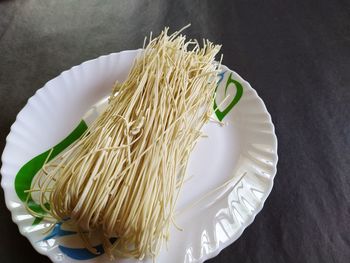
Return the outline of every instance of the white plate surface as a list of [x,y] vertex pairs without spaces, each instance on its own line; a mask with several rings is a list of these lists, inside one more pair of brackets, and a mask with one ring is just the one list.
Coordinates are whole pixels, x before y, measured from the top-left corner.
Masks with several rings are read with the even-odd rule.
[[[221,126],[214,122],[210,122],[204,126],[203,131],[209,137],[200,139],[191,155],[189,166],[187,171],[189,178],[184,185],[177,206],[176,222],[184,231],[172,228],[167,250],[164,246],[156,262],[201,262],[216,255],[224,248],[236,240],[261,209],[272,188],[277,164],[277,140],[269,113],[253,88],[236,73],[223,66],[221,77],[218,85],[216,101],[222,114],[212,115],[222,118],[225,125]],[[32,97],[18,115],[12,127],[2,156],[1,183],[5,193],[6,205],[11,212],[13,221],[17,224],[21,233],[26,236],[37,251],[48,256],[54,262],[79,262],[83,259],[87,262],[109,262],[105,254],[94,257],[86,251],[77,235],[68,231],[66,224],[59,225],[51,232],[43,234],[48,225],[44,220],[33,226],[33,217],[29,215],[15,191],[15,178],[23,165],[55,145],[68,135],[83,118],[87,124],[102,110],[104,104],[103,100],[110,92],[115,80],[122,82],[126,77],[138,50],[115,53],[85,62],[64,72],[49,82]],[[220,102],[228,93],[230,97],[220,106]],[[117,262],[137,262],[132,259],[122,259]],[[142,262],[152,262],[150,258]],[[220,186],[219,190],[212,191]]]

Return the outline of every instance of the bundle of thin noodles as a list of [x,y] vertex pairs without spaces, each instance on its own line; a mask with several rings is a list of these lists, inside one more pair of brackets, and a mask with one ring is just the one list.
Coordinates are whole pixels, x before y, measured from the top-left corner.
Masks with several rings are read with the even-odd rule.
[[185,170],[191,151],[200,135],[200,129],[208,121],[213,109],[213,101],[216,85],[218,66],[214,59],[220,48],[206,40],[201,48],[197,41],[188,40],[178,32],[169,35],[166,27],[159,36],[151,40],[136,59],[126,81],[115,85],[109,99],[108,107],[93,123],[86,132],[70,149],[46,164],[36,177],[35,187],[42,207],[52,217],[60,221],[68,218],[79,230],[87,248],[96,253],[89,241],[87,233],[98,230],[105,250],[111,256],[133,257],[141,259],[146,256],[155,257],[164,241],[169,239],[169,229],[173,219],[175,203],[185,176]]

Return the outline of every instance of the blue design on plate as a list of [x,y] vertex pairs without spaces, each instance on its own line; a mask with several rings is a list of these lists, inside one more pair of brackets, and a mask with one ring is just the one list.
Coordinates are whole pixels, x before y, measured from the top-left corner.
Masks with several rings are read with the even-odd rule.
[[58,223],[57,223],[53,229],[50,234],[43,239],[44,241],[47,240],[52,239],[54,237],[59,237],[71,235],[77,234],[77,232],[73,231],[68,231],[64,230],[61,228],[62,222]]
[[[94,246],[98,254],[94,254],[92,253],[88,250],[84,248],[71,248],[60,245],[58,246],[61,251],[68,256],[74,259],[79,260],[86,260],[91,259],[97,257],[101,255],[105,252],[101,243],[100,245]],[[111,237],[110,242],[113,243],[116,241],[116,238],[112,238]]]
[[[102,244],[101,244],[94,246],[98,254],[94,254],[85,248],[73,248],[60,245],[58,247],[61,251],[63,253],[69,257],[78,260],[86,260],[94,258],[104,254],[104,250]],[[40,241],[46,241],[53,238],[66,237],[64,236],[78,235],[78,233],[74,231],[70,231],[64,230],[62,228],[62,223],[64,222],[60,222],[55,224],[55,226],[51,232],[43,239]],[[116,238],[111,238],[109,242],[114,243],[116,240]]]
[[[98,245],[94,247],[97,251],[98,254],[94,254],[85,248],[72,248],[60,245],[58,246],[62,253],[63,253],[71,258],[78,260],[85,260],[94,258],[103,254],[104,250],[102,245]],[[70,231],[64,230],[62,228],[62,223],[64,222],[58,222],[53,229],[42,241],[45,241],[54,238],[65,237],[63,236],[77,235],[78,233],[74,231]]]
[[225,75],[226,71],[224,71],[219,74],[218,75],[220,78],[217,83],[217,85],[219,85],[223,79],[224,77],[224,73]]

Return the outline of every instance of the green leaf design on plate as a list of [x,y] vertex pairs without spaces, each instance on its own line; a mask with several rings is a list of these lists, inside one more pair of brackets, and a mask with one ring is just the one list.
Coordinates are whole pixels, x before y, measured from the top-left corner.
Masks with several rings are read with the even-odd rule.
[[[228,87],[232,84],[235,85],[236,89],[236,94],[235,96],[227,107],[222,111],[219,110],[216,102],[216,98],[214,101],[214,107],[215,113],[217,117],[221,122],[225,117],[232,109],[238,102],[241,98],[243,94],[243,87],[241,83],[237,81],[232,78],[232,72],[231,72],[227,80],[225,87],[225,95],[226,95]],[[215,92],[216,94],[218,87],[221,85],[218,85]]]
[[[46,159],[49,161],[55,157],[64,150],[75,141],[80,138],[83,133],[87,130],[88,126],[84,121],[81,121],[77,127],[65,138],[59,143],[52,148],[52,152],[48,159],[51,149],[44,152],[35,157],[22,166],[16,176],[15,181],[15,190],[20,200],[24,202],[27,200],[29,193],[24,192],[31,188],[32,181],[34,177],[44,164]],[[36,212],[44,215],[45,211],[41,207],[40,205],[34,202],[31,197],[29,197],[28,204],[31,209]],[[39,224],[42,218],[36,218],[33,224]]]

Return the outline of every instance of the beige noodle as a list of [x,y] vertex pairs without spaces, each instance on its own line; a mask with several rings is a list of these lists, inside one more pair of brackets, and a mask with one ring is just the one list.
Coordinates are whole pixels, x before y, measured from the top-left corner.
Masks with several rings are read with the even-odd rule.
[[[151,40],[135,61],[126,81],[115,85],[109,99],[108,107],[94,122],[82,137],[68,150],[44,165],[43,169],[38,174],[29,193],[36,194],[43,209],[47,211],[50,217],[60,221],[68,218],[79,230],[81,236],[89,250],[96,253],[89,240],[88,232],[99,231],[105,251],[111,256],[133,257],[141,259],[146,256],[155,257],[158,253],[163,242],[169,239],[169,230],[174,214],[175,203],[184,180],[186,168],[191,151],[201,134],[200,129],[209,119],[211,114],[218,70],[218,64],[213,60],[221,47],[206,40],[201,48],[197,41],[188,40],[178,32],[168,35],[168,27],[159,36]],[[111,237],[117,238],[114,243],[110,242]],[[44,204],[49,203],[49,207]]]

